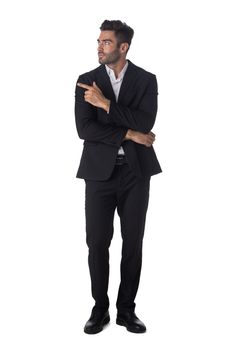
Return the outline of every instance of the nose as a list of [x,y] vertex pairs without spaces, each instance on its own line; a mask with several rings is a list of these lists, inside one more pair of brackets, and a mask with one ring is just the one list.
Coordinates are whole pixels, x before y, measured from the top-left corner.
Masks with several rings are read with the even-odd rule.
[[103,47],[103,42],[98,42],[98,50]]

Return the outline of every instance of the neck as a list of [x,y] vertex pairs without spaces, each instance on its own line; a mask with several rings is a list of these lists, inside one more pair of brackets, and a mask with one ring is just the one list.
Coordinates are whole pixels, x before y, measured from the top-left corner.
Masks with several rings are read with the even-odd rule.
[[127,60],[125,59],[127,58],[123,58],[121,59],[115,63],[113,64],[108,64],[107,66],[114,71],[115,76],[117,79],[120,72],[121,72],[125,65]]

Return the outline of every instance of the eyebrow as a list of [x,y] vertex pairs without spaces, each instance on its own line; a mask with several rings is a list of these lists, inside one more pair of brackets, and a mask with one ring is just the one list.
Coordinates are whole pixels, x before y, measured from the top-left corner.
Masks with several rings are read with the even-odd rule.
[[105,39],[103,40],[97,39],[97,42],[103,41],[104,42],[108,41],[112,42],[112,40],[110,39]]

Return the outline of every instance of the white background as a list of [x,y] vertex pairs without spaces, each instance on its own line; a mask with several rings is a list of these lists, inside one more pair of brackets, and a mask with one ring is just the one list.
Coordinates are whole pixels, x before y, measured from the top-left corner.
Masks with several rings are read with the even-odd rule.
[[[0,15],[1,51],[0,80],[1,88],[0,135],[1,157],[0,169],[1,231],[1,286],[0,291],[1,349],[50,349],[141,349],[217,349],[232,350],[233,309],[232,260],[232,176],[232,77],[232,14],[229,1],[168,0],[135,2],[125,1],[14,1],[1,1]],[[134,63],[156,74],[159,87],[159,109],[154,130],[157,136],[155,149],[164,172],[153,177],[144,244],[144,256],[141,283],[137,298],[137,315],[147,324],[148,332],[142,335],[131,334],[115,324],[115,303],[119,281],[119,267],[121,243],[118,217],[115,218],[115,233],[111,248],[111,273],[109,291],[111,303],[111,325],[98,335],[90,336],[83,333],[83,328],[92,308],[85,236],[84,205],[84,182],[75,178],[82,149],[82,141],[78,139],[74,121],[74,91],[78,75],[98,66],[96,44],[100,24],[106,19],[122,19],[136,30],[128,58]]]

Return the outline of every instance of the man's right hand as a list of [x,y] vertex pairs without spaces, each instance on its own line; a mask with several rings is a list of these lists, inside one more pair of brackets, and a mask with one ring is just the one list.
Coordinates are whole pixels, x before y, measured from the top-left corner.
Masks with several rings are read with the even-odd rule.
[[155,134],[152,132],[151,131],[148,133],[147,134],[129,129],[127,132],[126,137],[125,135],[125,140],[130,140],[136,143],[141,144],[147,147],[151,147],[155,140]]

